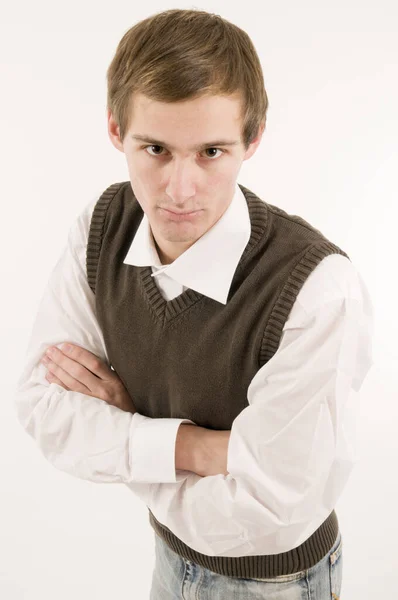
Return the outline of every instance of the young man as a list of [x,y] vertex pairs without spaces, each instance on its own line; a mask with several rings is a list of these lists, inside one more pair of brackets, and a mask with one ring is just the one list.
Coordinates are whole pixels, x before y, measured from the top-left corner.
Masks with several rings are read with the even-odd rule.
[[[237,180],[242,163],[254,154],[264,134],[267,104],[259,59],[246,33],[217,16],[200,11],[174,9],[139,22],[124,35],[108,71],[108,131],[112,144],[126,156],[130,181],[115,183],[88,204],[71,229],[66,249],[53,272],[38,313],[16,399],[19,420],[54,466],[75,476],[97,482],[123,482],[148,505],[150,523],[156,535],[157,555],[151,591],[152,600],[180,597],[182,586],[192,596],[212,589],[213,598],[246,597],[294,598],[303,590],[318,600],[340,597],[342,573],[342,539],[334,509],[354,464],[352,430],[355,397],[371,365],[372,305],[365,285],[346,253],[306,221],[258,198]],[[55,351],[41,361],[49,346]]]

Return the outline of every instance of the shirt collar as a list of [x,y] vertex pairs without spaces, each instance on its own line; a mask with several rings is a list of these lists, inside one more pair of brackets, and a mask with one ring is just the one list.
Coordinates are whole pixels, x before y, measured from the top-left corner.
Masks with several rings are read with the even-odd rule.
[[138,267],[151,266],[155,275],[161,272],[184,286],[209,297],[221,303],[226,304],[231,283],[237,266],[251,235],[251,225],[248,207],[245,196],[237,183],[234,195],[230,204],[222,216],[213,227],[209,230],[171,264],[167,265],[161,264],[154,242],[148,218],[145,213],[123,263]]

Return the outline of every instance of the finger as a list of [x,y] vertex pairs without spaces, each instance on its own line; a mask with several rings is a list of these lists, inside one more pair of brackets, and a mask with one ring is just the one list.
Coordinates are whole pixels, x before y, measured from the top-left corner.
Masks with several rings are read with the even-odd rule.
[[54,375],[50,372],[48,372],[45,377],[49,382],[50,383],[55,383],[59,385],[68,391],[72,391],[64,384]]
[[[82,365],[92,373],[101,379],[107,380],[111,379],[113,374],[111,368],[95,354],[84,348],[75,344],[69,342],[61,345],[61,350],[64,354],[66,356],[72,359],[81,365]],[[65,345],[69,345],[70,349],[66,350]]]
[[91,395],[91,390],[79,381],[75,379],[67,372],[61,367],[53,362],[49,362],[47,366],[49,372],[48,375],[55,377],[59,382],[60,380],[60,385],[65,386],[71,391],[79,392],[85,394]]
[[[73,391],[80,391],[87,390],[83,393],[86,393],[88,389],[92,394],[97,389],[100,379],[88,369],[71,358],[65,355],[63,351],[56,347],[51,347],[53,351],[49,356],[46,355],[42,360],[43,364],[46,358],[48,363],[45,363],[48,368],[50,364],[58,366],[63,370],[62,377],[60,377],[70,388],[73,382]],[[79,390],[75,389],[78,382],[84,387]],[[69,377],[68,381],[64,380]]]

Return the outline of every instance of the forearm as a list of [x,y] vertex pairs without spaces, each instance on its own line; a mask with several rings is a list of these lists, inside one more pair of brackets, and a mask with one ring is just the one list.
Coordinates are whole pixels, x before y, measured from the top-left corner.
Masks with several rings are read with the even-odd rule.
[[179,428],[177,434],[175,450],[175,468],[190,471],[202,476],[206,476],[220,474],[227,474],[227,463],[228,447],[231,430],[224,431],[214,430],[204,428],[186,423],[182,423]]

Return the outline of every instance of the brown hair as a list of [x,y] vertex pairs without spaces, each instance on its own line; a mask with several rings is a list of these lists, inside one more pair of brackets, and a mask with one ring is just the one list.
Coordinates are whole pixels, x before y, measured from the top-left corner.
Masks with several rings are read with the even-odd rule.
[[251,39],[245,31],[218,15],[199,10],[170,9],[153,15],[135,24],[122,37],[107,71],[107,106],[119,127],[120,138],[123,143],[130,124],[134,93],[139,92],[156,101],[175,102],[196,98],[206,95],[222,95],[239,94],[242,99],[242,138],[245,150],[256,137],[261,123],[265,126],[268,103],[260,61]]

